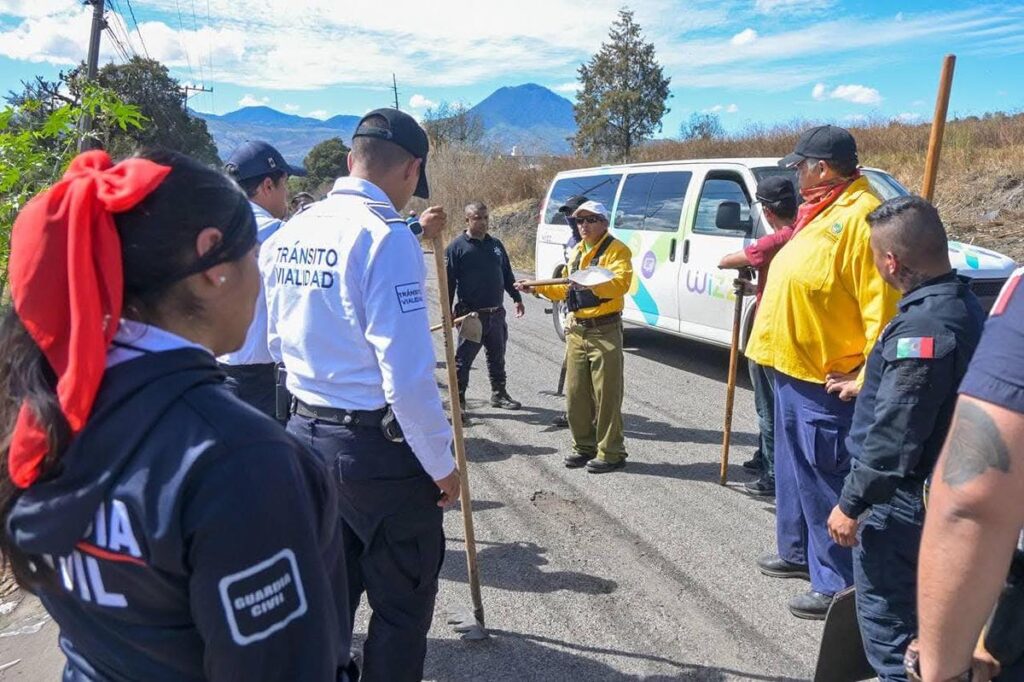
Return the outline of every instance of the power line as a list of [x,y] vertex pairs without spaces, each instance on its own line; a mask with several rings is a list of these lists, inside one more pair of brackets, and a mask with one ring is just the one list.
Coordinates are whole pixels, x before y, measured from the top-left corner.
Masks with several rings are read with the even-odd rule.
[[[194,33],[198,38],[198,24],[196,15],[195,0],[191,0]],[[203,63],[201,55],[198,60],[200,72],[200,79],[203,86],[205,87],[205,76]]]
[[117,20],[112,22],[108,22],[107,27],[112,36],[117,36],[116,31],[120,30],[122,34],[118,37],[118,41],[125,54],[137,55],[134,45],[131,40],[130,33],[124,18],[124,14],[117,5],[116,0],[108,0],[113,13]]
[[185,30],[180,5],[180,0],[175,0],[179,26],[180,31],[179,36],[179,43],[185,55],[190,77],[194,84],[195,79],[188,50],[182,38],[182,36]]
[[133,23],[140,42],[146,55],[147,59],[151,59],[150,55],[142,34],[140,26],[136,19],[133,7],[130,0],[125,0]]

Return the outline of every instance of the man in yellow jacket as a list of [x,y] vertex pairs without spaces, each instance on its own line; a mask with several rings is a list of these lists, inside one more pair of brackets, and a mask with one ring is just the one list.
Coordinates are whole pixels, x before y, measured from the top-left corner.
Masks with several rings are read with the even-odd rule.
[[623,467],[627,456],[624,444],[622,410],[624,384],[623,365],[622,309],[633,275],[630,249],[609,234],[609,214],[601,202],[587,201],[573,213],[582,239],[575,248],[569,261],[569,274],[590,266],[601,266],[615,274],[611,281],[588,288],[575,284],[528,287],[519,282],[516,287],[521,291],[534,292],[553,301],[567,301],[566,364],[567,417],[573,440],[573,453],[565,458],[565,465],[570,468],[585,467],[590,474],[610,472]]
[[867,355],[896,309],[899,293],[884,282],[873,264],[867,215],[881,203],[858,170],[856,143],[848,131],[834,126],[821,126],[804,132],[793,152],[779,163],[785,167],[795,167],[804,203],[799,208],[792,239],[776,255],[746,351],[751,360],[774,369],[775,391],[776,522],[778,554],[758,560],[761,572],[776,578],[810,578],[811,590],[790,600],[789,610],[798,617],[823,620],[834,594],[853,584],[851,551],[832,542],[827,529],[827,518],[837,501],[851,461],[845,443],[852,421],[853,404]]

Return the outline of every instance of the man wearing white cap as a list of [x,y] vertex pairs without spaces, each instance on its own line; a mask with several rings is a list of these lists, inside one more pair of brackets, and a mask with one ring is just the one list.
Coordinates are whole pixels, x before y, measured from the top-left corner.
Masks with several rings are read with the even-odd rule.
[[591,266],[605,267],[615,275],[611,281],[591,286],[573,284],[530,287],[518,281],[515,288],[527,292],[534,292],[552,301],[566,301],[568,310],[566,341],[566,389],[568,420],[573,439],[573,453],[565,458],[565,465],[570,468],[585,467],[589,473],[603,473],[622,468],[626,459],[621,408],[623,396],[623,360],[622,313],[625,296],[631,285],[633,275],[630,249],[608,233],[609,223],[608,211],[602,203],[588,200],[573,212],[582,239],[574,249],[569,264],[569,274]]

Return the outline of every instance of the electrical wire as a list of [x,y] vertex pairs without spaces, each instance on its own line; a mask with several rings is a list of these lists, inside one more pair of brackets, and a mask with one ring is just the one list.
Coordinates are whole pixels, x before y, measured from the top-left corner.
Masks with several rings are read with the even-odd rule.
[[180,0],[175,0],[180,33],[179,34],[179,43],[185,55],[190,78],[193,84],[195,83],[195,79],[190,57],[186,45],[182,38],[182,36],[185,30],[180,5]]
[[152,59],[150,55],[142,34],[140,26],[135,16],[131,0],[125,0],[132,21],[135,26],[135,30],[141,44],[146,55],[147,59]]

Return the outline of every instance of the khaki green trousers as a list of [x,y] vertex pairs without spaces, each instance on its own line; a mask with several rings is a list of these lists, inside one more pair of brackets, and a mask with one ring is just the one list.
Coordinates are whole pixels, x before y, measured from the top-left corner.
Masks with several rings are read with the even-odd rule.
[[624,364],[622,322],[614,322],[592,328],[574,326],[566,333],[566,388],[568,421],[573,440],[573,448],[576,453],[593,456],[610,463],[626,459],[623,431],[622,406],[624,386],[623,368]]

